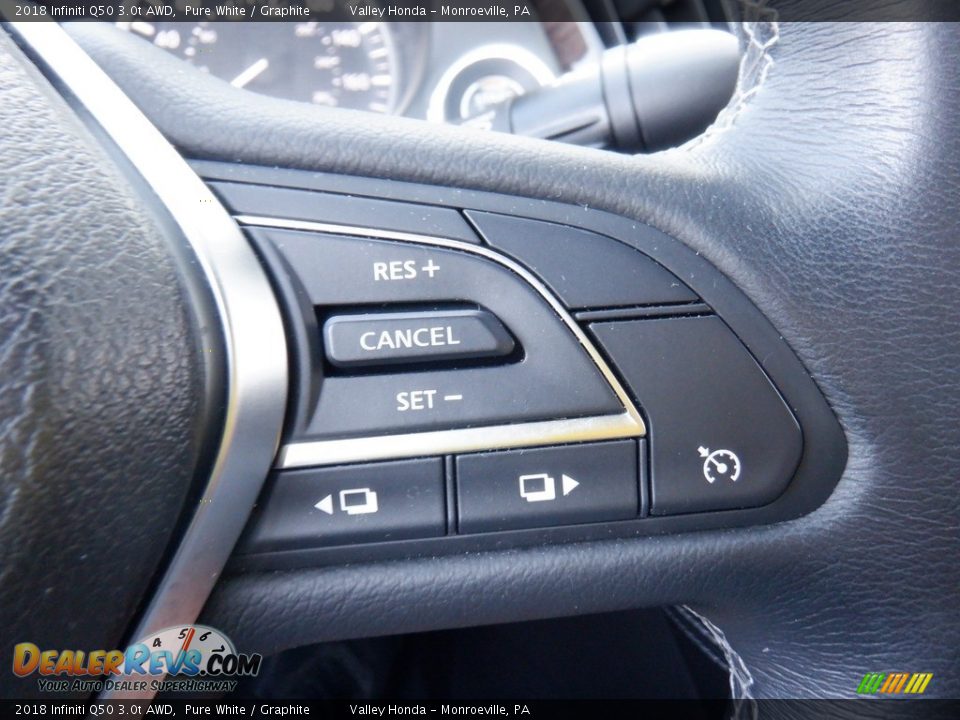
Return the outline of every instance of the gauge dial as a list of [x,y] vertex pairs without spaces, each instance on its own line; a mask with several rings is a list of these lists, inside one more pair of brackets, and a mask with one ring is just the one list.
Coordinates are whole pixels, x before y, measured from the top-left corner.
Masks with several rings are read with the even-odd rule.
[[396,109],[397,63],[389,30],[385,23],[313,22],[284,23],[258,22],[185,23],[181,22],[131,22],[118,25],[236,87],[271,96],[325,105],[388,113]]
[[484,127],[484,114],[495,105],[550,83],[554,80],[554,73],[540,58],[524,48],[509,44],[495,44],[480,47],[468,52],[449,67],[441,77],[431,95],[427,115],[430,121],[460,123],[466,121],[476,127]]
[[160,650],[170,650],[174,655],[189,650],[194,650],[199,652],[202,659],[201,671],[206,671],[213,653],[237,654],[233,643],[219,631],[211,627],[200,625],[187,625],[166,628],[155,634],[142,638],[138,642],[147,646],[151,651]]
[[718,480],[726,479],[734,482],[738,480],[741,470],[741,466],[739,458],[736,454],[729,450],[722,449],[714,451],[706,456],[703,465],[703,472],[706,479],[711,484]]

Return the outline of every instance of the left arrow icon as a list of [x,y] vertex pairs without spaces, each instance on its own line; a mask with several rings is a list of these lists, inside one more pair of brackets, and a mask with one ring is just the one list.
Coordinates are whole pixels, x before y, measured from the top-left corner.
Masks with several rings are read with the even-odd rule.
[[314,507],[329,515],[333,515],[333,502],[332,495],[328,495],[322,499],[314,505]]

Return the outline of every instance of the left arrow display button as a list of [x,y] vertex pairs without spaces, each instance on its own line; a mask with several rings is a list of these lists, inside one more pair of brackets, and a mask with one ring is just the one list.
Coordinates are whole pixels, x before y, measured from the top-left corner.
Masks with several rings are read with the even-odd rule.
[[514,339],[495,315],[479,308],[422,312],[352,314],[331,316],[324,322],[323,333],[326,356],[333,365],[344,368],[393,365],[404,363],[497,357],[510,355],[515,349]]
[[443,536],[446,532],[446,509],[443,461],[437,457],[420,459],[281,472],[272,477],[241,548],[244,554],[361,543]]

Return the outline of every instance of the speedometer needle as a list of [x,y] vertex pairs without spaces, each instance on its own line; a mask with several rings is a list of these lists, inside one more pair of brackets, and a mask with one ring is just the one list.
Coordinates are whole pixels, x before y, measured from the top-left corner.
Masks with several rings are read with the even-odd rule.
[[231,85],[238,88],[242,88],[263,73],[269,66],[269,62],[267,58],[261,58],[255,62],[240,73],[230,81]]

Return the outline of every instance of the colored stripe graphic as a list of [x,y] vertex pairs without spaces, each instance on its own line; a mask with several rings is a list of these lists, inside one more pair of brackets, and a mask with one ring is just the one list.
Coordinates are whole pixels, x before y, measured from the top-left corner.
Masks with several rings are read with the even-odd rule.
[[857,689],[857,693],[862,694],[871,694],[876,693],[886,676],[886,673],[867,673],[864,677]]
[[887,676],[886,680],[880,688],[879,691],[881,693],[889,693],[896,684],[900,677],[900,673],[891,673]]
[[932,673],[914,673],[904,692],[912,694],[920,694],[924,692],[932,677]]
[[932,679],[933,673],[866,673],[857,688],[857,694],[922,694],[926,689]]
[[901,693],[902,689],[908,680],[909,674],[903,672],[898,682],[894,688],[889,692],[896,693]]

